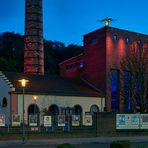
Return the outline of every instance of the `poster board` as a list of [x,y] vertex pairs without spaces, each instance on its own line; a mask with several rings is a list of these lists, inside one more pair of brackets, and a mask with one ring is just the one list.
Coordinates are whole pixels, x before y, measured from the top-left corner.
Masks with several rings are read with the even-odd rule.
[[148,129],[148,114],[116,114],[116,129]]
[[58,126],[65,126],[65,115],[58,115]]
[[12,126],[20,126],[20,115],[17,114],[13,114],[12,117]]
[[44,127],[51,127],[52,125],[52,120],[51,116],[44,116]]
[[30,115],[29,116],[29,126],[37,126],[37,114],[32,114]]
[[84,122],[85,126],[92,126],[92,115],[85,115],[84,118]]
[[4,114],[0,114],[0,127],[4,127],[5,125],[5,115]]
[[80,126],[80,115],[72,115],[72,126]]

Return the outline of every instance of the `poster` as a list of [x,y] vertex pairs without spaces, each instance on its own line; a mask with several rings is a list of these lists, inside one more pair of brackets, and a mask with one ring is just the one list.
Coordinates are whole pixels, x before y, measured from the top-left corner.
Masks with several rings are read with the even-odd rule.
[[44,116],[44,127],[51,127],[52,126],[51,121],[51,116]]
[[92,126],[92,115],[85,115],[84,120],[84,124],[87,126]]
[[12,115],[12,126],[20,126],[20,115],[16,114]]
[[117,114],[116,117],[116,129],[139,129],[140,127],[140,119],[141,117],[140,116],[142,115],[138,114]]
[[80,126],[80,115],[72,115],[72,126]]
[[4,114],[0,114],[0,125],[1,127],[5,126],[5,115]]
[[37,126],[37,114],[31,114],[33,115],[29,115],[29,126]]
[[65,115],[58,115],[58,126],[65,126]]

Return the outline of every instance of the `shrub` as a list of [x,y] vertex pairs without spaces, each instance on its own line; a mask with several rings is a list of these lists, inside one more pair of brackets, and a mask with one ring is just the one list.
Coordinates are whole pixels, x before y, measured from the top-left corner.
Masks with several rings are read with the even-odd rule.
[[110,148],[130,148],[130,142],[128,141],[114,141],[110,144]]
[[75,146],[67,143],[63,143],[65,144],[61,144],[57,145],[57,148],[77,148]]

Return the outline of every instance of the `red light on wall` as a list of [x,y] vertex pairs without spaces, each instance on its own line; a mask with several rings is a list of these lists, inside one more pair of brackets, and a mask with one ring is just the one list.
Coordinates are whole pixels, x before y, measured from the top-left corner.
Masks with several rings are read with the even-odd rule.
[[125,40],[122,38],[120,38],[118,42],[117,48],[118,50],[119,57],[122,58],[125,56],[125,52],[126,48]]

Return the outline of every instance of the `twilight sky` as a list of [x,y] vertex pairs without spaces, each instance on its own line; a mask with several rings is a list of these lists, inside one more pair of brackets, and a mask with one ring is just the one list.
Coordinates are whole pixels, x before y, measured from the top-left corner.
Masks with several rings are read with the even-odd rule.
[[[74,44],[83,45],[83,35],[100,28],[106,24],[96,21],[109,17],[117,20],[110,23],[110,26],[122,29],[128,30],[145,34],[148,34],[148,0],[43,0],[44,36],[45,39],[50,40],[55,40],[63,42],[67,45],[70,44]],[[5,32],[13,32],[17,33],[24,34],[24,8],[25,0],[0,0],[0,33]]]

